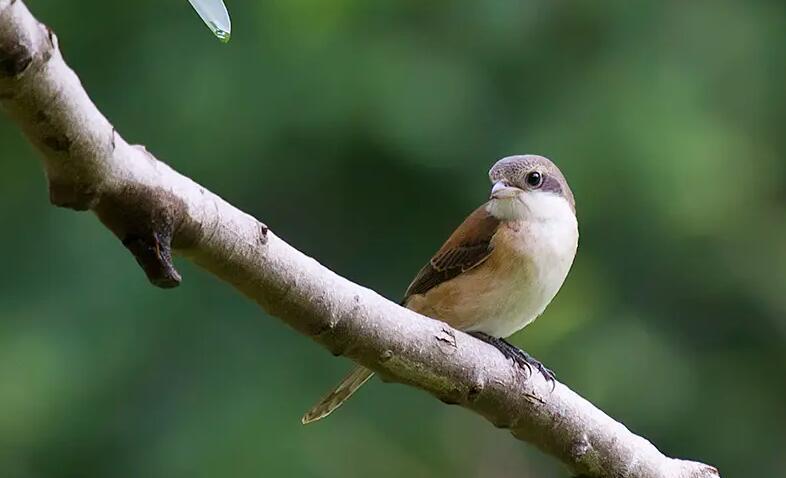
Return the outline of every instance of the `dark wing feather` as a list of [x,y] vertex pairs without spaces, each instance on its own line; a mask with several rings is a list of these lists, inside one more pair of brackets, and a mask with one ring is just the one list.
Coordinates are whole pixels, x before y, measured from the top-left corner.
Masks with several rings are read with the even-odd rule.
[[486,260],[492,252],[491,240],[499,225],[499,221],[487,212],[484,204],[473,212],[456,230],[428,263],[422,268],[408,288],[402,303],[406,302],[409,297],[416,294],[422,294],[442,283],[455,277],[477,266]]

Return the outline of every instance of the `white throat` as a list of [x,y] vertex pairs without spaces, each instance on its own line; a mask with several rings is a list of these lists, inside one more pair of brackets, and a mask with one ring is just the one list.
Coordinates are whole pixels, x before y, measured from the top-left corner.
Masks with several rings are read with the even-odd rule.
[[502,221],[513,221],[562,222],[575,223],[576,219],[572,208],[564,197],[545,191],[527,191],[514,197],[493,199],[487,203],[486,210],[493,216]]

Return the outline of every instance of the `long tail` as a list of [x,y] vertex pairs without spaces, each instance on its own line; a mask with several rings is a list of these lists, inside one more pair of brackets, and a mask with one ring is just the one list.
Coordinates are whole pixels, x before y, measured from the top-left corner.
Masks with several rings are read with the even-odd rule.
[[344,403],[359,388],[369,379],[373,376],[374,372],[364,367],[357,367],[348,375],[329,393],[323,398],[303,416],[301,420],[303,424],[308,424],[319,420],[327,416]]

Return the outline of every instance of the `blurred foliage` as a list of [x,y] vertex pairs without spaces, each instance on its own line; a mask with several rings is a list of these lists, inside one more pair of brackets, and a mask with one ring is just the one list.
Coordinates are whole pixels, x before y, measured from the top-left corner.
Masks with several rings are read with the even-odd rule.
[[[214,41],[195,20],[187,2],[74,0],[26,0],[32,11],[58,33],[62,50],[99,107],[129,141],[143,143],[160,158],[264,221],[289,242],[344,275],[396,300],[420,266],[464,216],[488,196],[487,168],[503,155],[528,152],[546,154],[561,166],[576,193],[582,237],[573,272],[545,316],[513,339],[556,371],[563,381],[668,453],[719,465],[725,477],[782,476],[786,467],[786,380],[786,160],[786,5],[780,1],[607,1],[589,2],[288,0],[231,2],[235,31],[229,47]],[[327,421],[301,428],[298,417],[350,367],[269,317],[226,285],[181,260],[184,284],[171,292],[150,287],[131,257],[94,217],[50,207],[37,156],[14,125],[0,114],[0,214],[3,272],[0,276],[0,476],[16,478],[284,476],[323,477],[566,477],[560,465],[473,415],[402,386],[373,383]]]

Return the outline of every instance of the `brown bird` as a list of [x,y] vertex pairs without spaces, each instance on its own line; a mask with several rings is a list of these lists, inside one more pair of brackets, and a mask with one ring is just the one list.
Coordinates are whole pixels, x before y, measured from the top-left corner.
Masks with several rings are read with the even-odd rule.
[[[495,346],[506,356],[522,366],[535,367],[549,380],[555,379],[553,373],[528,354],[504,340],[533,321],[542,313],[561,287],[573,262],[578,244],[578,228],[573,194],[560,170],[547,158],[535,155],[521,155],[502,158],[488,172],[493,184],[489,200],[469,215],[417,275],[407,290],[401,305],[469,333]],[[373,375],[373,371],[358,366],[334,389],[301,418],[304,424],[316,421],[328,415],[342,404]]]

